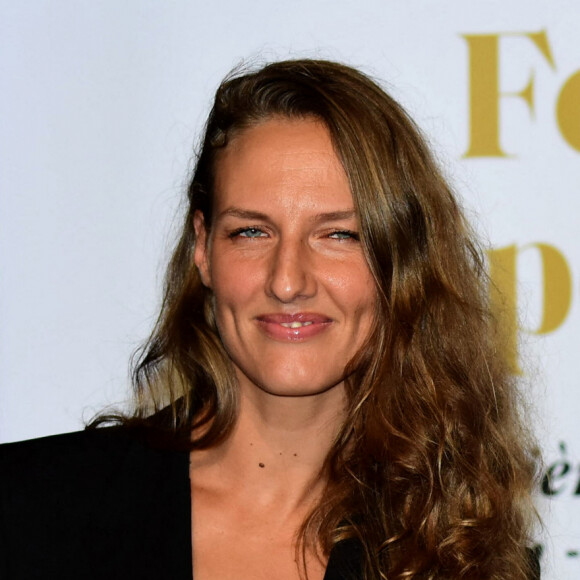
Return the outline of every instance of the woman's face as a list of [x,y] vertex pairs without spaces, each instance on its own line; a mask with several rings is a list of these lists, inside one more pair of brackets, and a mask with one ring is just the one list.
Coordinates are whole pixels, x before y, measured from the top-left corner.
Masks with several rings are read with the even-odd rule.
[[235,367],[241,387],[256,387],[273,395],[296,396],[319,394],[343,383],[345,366],[357,352],[369,334],[375,305],[375,286],[358,237],[359,226],[347,177],[334,149],[326,126],[314,120],[295,120],[275,118],[245,130],[233,138],[218,158],[216,169],[214,220],[209,234],[205,230],[201,213],[196,214],[195,223],[198,240],[195,252],[195,261],[205,285],[212,289],[215,300],[215,314],[221,339]]

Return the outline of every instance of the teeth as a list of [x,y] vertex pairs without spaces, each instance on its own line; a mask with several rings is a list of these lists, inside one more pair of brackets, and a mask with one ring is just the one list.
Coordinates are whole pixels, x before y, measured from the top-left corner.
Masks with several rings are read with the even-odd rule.
[[310,325],[312,324],[312,321],[301,322],[295,321],[296,322],[286,323],[281,323],[282,326],[288,328],[295,329]]

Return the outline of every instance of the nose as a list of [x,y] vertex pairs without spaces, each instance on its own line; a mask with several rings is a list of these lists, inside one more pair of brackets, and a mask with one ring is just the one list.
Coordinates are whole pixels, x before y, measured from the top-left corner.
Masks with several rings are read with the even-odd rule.
[[280,239],[276,249],[271,255],[269,269],[269,277],[266,290],[268,295],[283,303],[290,303],[296,300],[312,297],[316,294],[316,278],[310,248],[301,239],[285,240]]

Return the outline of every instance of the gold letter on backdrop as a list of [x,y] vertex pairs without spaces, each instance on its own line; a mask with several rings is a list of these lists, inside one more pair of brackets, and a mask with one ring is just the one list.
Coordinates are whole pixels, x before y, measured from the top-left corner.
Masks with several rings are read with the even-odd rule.
[[563,86],[558,97],[557,108],[557,118],[560,131],[567,143],[575,149],[580,151],[580,70],[570,77]]
[[523,247],[521,251],[530,248],[536,248],[540,253],[543,270],[543,300],[542,319],[538,328],[534,330],[528,329],[528,331],[539,335],[551,333],[561,326],[567,316],[571,304],[572,284],[570,270],[564,255],[555,247],[544,243],[535,243]]
[[533,71],[526,87],[519,92],[511,93],[501,92],[499,88],[499,41],[501,36],[524,36],[532,41],[553,68],[555,67],[548,41],[546,31],[532,33],[508,33],[463,35],[468,44],[469,54],[469,72],[470,142],[464,157],[507,157],[500,144],[500,121],[499,106],[501,97],[509,96],[522,98],[527,104],[532,114],[534,113],[534,76]]
[[513,373],[521,374],[518,358],[518,327],[517,304],[517,284],[516,267],[517,249],[515,245],[511,245],[504,248],[492,249],[488,251],[490,282],[490,301],[492,310],[499,321],[504,342],[502,346],[505,350],[506,357]]
[[517,353],[518,331],[517,288],[517,257],[520,252],[530,248],[536,248],[540,253],[542,268],[542,285],[543,293],[541,321],[537,329],[525,329],[529,332],[539,335],[547,334],[556,330],[564,322],[570,309],[572,292],[572,284],[570,270],[565,257],[557,248],[545,243],[533,243],[519,249],[514,245],[488,251],[491,283],[490,294],[491,307],[498,317],[502,328],[507,359],[513,372],[521,374]]

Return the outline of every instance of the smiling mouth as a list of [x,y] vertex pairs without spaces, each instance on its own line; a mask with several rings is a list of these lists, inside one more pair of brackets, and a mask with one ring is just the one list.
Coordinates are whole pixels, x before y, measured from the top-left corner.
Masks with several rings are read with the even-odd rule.
[[282,326],[286,328],[290,328],[294,329],[299,328],[306,326],[312,325],[314,323],[311,321],[300,322],[298,321],[293,321],[295,322],[285,323],[280,323],[281,325]]
[[326,331],[332,325],[333,320],[323,315],[315,313],[277,314],[267,314],[259,316],[256,319],[259,327],[268,337],[278,341],[287,342],[298,342],[310,339]]

